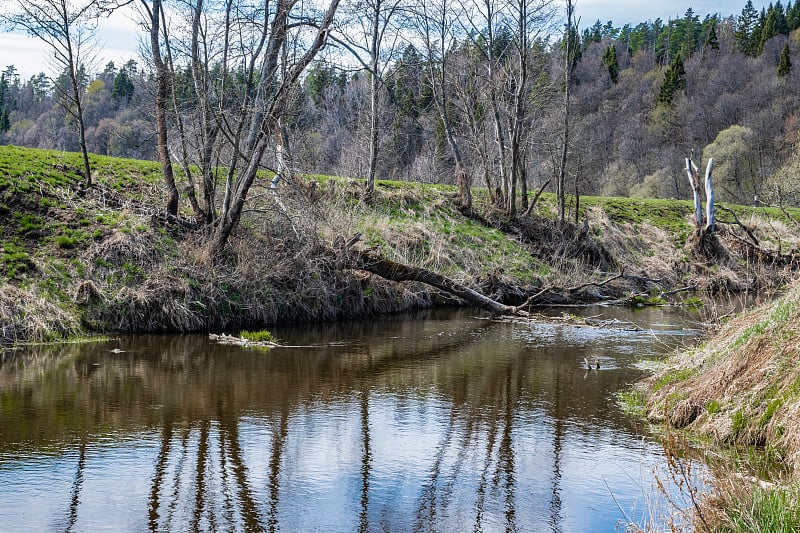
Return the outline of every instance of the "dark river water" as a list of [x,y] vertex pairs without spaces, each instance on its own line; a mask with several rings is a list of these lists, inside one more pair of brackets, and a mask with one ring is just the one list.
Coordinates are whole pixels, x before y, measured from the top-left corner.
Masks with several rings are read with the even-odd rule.
[[[129,336],[101,343],[31,348],[3,356],[0,366],[0,531],[283,531],[287,532],[424,531],[531,531],[595,532],[624,530],[625,520],[652,516],[655,473],[663,462],[663,448],[617,406],[615,394],[643,375],[646,363],[660,358],[699,333],[675,309],[630,310],[593,308],[582,313],[634,321],[642,330],[493,322],[473,311],[441,312],[354,323],[272,329],[284,344],[296,346],[262,350],[217,345],[203,336]],[[600,360],[600,369],[586,370],[584,358]]]

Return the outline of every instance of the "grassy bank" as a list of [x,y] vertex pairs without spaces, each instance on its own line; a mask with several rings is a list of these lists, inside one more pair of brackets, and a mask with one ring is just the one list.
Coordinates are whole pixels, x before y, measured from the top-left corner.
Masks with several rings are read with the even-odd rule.
[[[204,331],[237,330],[281,322],[298,322],[363,317],[456,303],[451,297],[416,283],[391,283],[338,264],[332,243],[360,232],[362,244],[395,261],[410,263],[447,275],[498,300],[513,303],[544,287],[569,287],[602,280],[623,269],[629,277],[580,293],[586,299],[622,298],[636,294],[649,295],[692,284],[706,290],[743,290],[783,283],[791,274],[788,269],[758,262],[734,249],[713,261],[696,255],[689,244],[691,208],[686,201],[582,197],[578,225],[561,226],[555,222],[555,196],[544,194],[532,217],[512,220],[492,207],[477,189],[474,216],[466,217],[453,206],[454,190],[447,186],[378,181],[376,200],[368,204],[361,201],[361,181],[321,176],[300,178],[282,185],[278,203],[267,189],[255,190],[243,223],[223,257],[208,257],[205,230],[163,222],[163,190],[158,163],[91,156],[96,185],[83,189],[78,154],[0,146],[0,343],[52,340],[87,332]],[[790,219],[781,211],[736,207],[739,218],[752,227],[764,246],[788,250],[800,240]]]
[[800,531],[800,383],[800,284],[795,284],[786,294],[774,301],[754,307],[723,325],[705,344],[691,351],[675,356],[664,369],[643,384],[648,418],[653,422],[678,429],[704,451],[715,474],[714,491],[703,500],[701,508],[709,527],[716,531]]

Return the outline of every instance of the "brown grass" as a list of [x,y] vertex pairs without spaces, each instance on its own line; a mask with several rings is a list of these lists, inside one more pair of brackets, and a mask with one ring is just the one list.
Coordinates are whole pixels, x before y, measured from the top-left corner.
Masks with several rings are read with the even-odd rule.
[[[653,421],[667,420],[675,427],[689,427],[693,433],[707,437],[717,443],[765,447],[779,450],[787,468],[794,477],[800,477],[800,369],[800,284],[772,303],[752,309],[723,326],[710,341],[698,349],[678,356],[670,362],[669,369],[653,377],[650,382],[653,387],[660,383],[668,383],[652,394],[649,405],[649,416]],[[689,377],[671,382],[670,375]]]
[[46,342],[76,335],[81,331],[80,325],[73,314],[55,305],[42,296],[31,290],[25,290],[7,284],[0,286],[0,344],[10,344],[24,342]]

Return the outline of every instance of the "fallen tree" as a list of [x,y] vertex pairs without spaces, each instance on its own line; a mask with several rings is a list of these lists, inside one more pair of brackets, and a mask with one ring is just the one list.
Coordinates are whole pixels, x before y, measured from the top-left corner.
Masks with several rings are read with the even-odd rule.
[[354,249],[350,247],[344,247],[337,250],[344,267],[369,272],[391,281],[398,282],[413,281],[423,283],[453,295],[468,303],[476,306],[498,315],[513,315],[528,316],[528,313],[522,310],[528,303],[518,306],[508,306],[485,296],[478,292],[449,278],[421,267],[399,263],[368,252]]
[[601,287],[626,276],[623,271],[601,282],[591,282],[568,288],[546,286],[529,296],[521,305],[513,306],[504,304],[486,296],[450,278],[421,267],[396,262],[385,258],[371,252],[356,249],[352,246],[359,241],[361,234],[357,234],[346,242],[340,237],[334,243],[334,251],[342,268],[366,271],[391,281],[398,282],[414,281],[428,285],[457,297],[467,303],[488,311],[496,315],[520,316],[530,318],[531,314],[526,309],[537,304],[546,304],[545,296],[549,293],[566,292],[572,294],[591,286]]

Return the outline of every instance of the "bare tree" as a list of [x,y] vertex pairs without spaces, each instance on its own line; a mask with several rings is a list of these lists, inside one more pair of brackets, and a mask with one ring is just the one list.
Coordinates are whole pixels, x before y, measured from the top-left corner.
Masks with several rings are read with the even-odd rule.
[[357,0],[348,5],[349,17],[348,23],[343,26],[334,38],[339,43],[349,50],[370,76],[370,105],[369,166],[365,193],[368,198],[374,193],[374,183],[376,178],[379,154],[380,126],[379,92],[383,88],[385,72],[396,49],[400,35],[399,28],[394,25],[396,17],[402,12],[404,0]]
[[65,74],[69,82],[69,87],[62,87],[55,83],[59,99],[69,115],[77,122],[83,161],[83,171],[87,186],[91,186],[92,179],[86,140],[86,128],[84,120],[84,77],[81,73],[91,56],[94,25],[97,19],[109,6],[105,0],[87,0],[78,3],[67,0],[15,0],[16,11],[8,14],[0,14],[0,19],[13,28],[22,28],[30,35],[45,43],[53,53],[53,60],[60,74]]
[[150,43],[150,49],[156,73],[155,82],[156,87],[155,98],[156,125],[158,154],[162,169],[164,182],[167,190],[166,213],[169,218],[177,216],[179,200],[179,194],[175,182],[174,173],[169,150],[167,121],[171,90],[171,74],[167,64],[163,58],[161,50],[161,40],[162,28],[166,39],[167,35],[166,26],[163,20],[163,7],[162,0],[139,0],[146,18],[145,24],[149,33]]
[[438,0],[434,2],[419,0],[413,9],[415,29],[423,42],[433,100],[444,131],[444,135],[455,164],[455,176],[459,189],[459,202],[462,208],[468,211],[472,208],[471,180],[458,142],[456,138],[452,121],[448,111],[449,103],[449,96],[446,81],[446,74],[448,70],[448,57],[457,42],[456,20],[448,0]]
[[[498,86],[502,84],[499,74],[501,70],[501,63],[506,51],[496,40],[497,34],[507,29],[499,0],[473,0],[472,4],[465,7],[465,15],[460,18],[467,26],[467,33],[470,37],[476,50],[481,54],[484,61],[486,73],[485,83],[488,94],[491,118],[499,159],[499,171],[503,199],[508,198],[509,182],[506,161],[506,139],[498,99]],[[489,169],[485,168],[485,180],[489,189],[490,198],[494,197],[488,175]]]
[[573,67],[575,48],[574,36],[578,31],[573,27],[574,3],[572,0],[566,0],[566,6],[567,20],[565,28],[564,47],[564,80],[565,84],[564,91],[563,124],[563,144],[557,185],[558,207],[558,214],[559,222],[563,224],[565,221],[565,206],[566,170],[569,141],[569,130],[570,122],[569,118],[571,85],[571,75]]
[[[281,122],[285,115],[293,91],[301,74],[325,45],[340,0],[330,0],[325,12],[317,18],[302,9],[303,5],[297,0],[278,0],[272,10],[256,10],[255,16],[238,18],[238,44],[243,45],[247,53],[241,63],[246,89],[239,99],[240,116],[246,119],[225,127],[224,133],[231,144],[227,164],[226,188],[219,219],[214,228],[210,243],[210,250],[213,255],[222,250],[231,234],[238,225],[250,190],[262,165],[262,160],[274,137],[279,155],[283,150],[283,138],[280,134]],[[233,1],[227,3],[225,19],[233,27]],[[301,53],[296,51],[305,36],[308,40]],[[226,44],[226,53],[234,54],[234,44]],[[240,14],[247,6],[237,6]]]
[[512,87],[511,109],[509,114],[510,146],[510,179],[506,209],[513,217],[516,213],[516,191],[519,186],[523,210],[527,210],[528,204],[525,147],[526,149],[526,131],[530,129],[528,118],[531,100],[530,89],[536,42],[541,40],[543,31],[547,28],[552,16],[550,9],[551,0],[510,0],[509,11],[515,27],[514,40],[516,51],[514,70],[509,69],[508,77],[513,80]]

